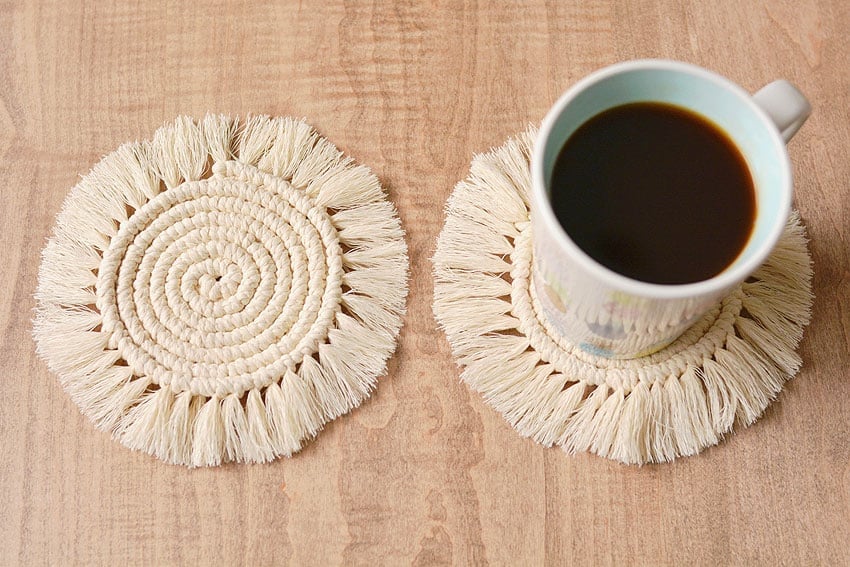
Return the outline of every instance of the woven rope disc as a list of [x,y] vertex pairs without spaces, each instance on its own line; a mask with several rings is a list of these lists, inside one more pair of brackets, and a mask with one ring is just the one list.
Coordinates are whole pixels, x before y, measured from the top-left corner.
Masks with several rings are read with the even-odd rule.
[[435,254],[435,315],[445,331],[464,380],[522,434],[546,446],[558,445],[570,452],[587,451],[629,464],[668,461],[715,444],[737,423],[752,424],[802,363],[796,351],[811,310],[811,262],[802,225],[795,212],[776,248],[763,266],[668,347],[647,357],[629,360],[608,359],[589,353],[565,341],[543,316],[532,286],[532,246],[529,216],[529,159],[536,131],[530,130],[496,150],[473,159],[469,177],[457,185],[447,205],[447,217]]
[[103,159],[70,193],[43,254],[37,293],[38,305],[34,333],[40,353],[85,414],[128,446],[171,462],[194,466],[233,461],[265,461],[294,452],[326,422],[358,405],[369,393],[395,347],[406,295],[407,251],[397,214],[367,168],[356,165],[301,121],[255,117],[246,121],[210,116],[198,123],[184,117],[158,131],[152,141],[125,145]]

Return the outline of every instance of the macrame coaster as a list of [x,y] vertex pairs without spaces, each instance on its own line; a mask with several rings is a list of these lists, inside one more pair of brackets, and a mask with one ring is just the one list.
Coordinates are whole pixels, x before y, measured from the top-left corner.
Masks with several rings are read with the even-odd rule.
[[565,342],[544,319],[532,286],[532,247],[529,217],[529,160],[535,132],[531,130],[501,147],[473,160],[469,177],[457,185],[447,204],[447,217],[435,253],[435,315],[447,336],[457,363],[463,368],[462,379],[507,419],[519,433],[547,446],[559,445],[569,452],[587,451],[628,464],[669,461],[715,444],[737,423],[745,426],[754,422],[802,363],[795,351],[808,320],[812,302],[810,258],[800,217],[794,212],[779,243],[766,263],[668,348],[646,357],[632,360],[605,359],[585,352]]
[[186,117],[159,129],[150,142],[129,143],[103,158],[69,193],[43,254],[39,275],[34,333],[38,351],[84,414],[131,449],[142,450],[168,462],[192,466],[215,465],[228,461],[263,462],[296,452],[330,420],[351,410],[369,395],[395,347],[407,291],[407,251],[399,219],[376,178],[365,166],[357,166],[304,122],[286,118],[253,117],[243,121],[222,116],[209,116],[197,123]]

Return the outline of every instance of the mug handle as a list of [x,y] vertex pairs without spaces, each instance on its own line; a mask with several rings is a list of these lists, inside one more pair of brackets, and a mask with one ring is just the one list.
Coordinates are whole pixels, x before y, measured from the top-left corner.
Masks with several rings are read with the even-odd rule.
[[753,95],[754,101],[771,119],[779,130],[783,139],[787,143],[799,129],[811,113],[811,105],[802,93],[792,84],[785,80],[777,80],[765,86]]

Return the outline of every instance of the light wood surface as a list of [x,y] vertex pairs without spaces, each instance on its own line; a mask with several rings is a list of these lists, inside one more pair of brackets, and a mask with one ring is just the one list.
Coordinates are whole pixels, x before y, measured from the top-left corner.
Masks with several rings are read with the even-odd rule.
[[[0,256],[0,377],[0,564],[286,564],[300,565],[575,564],[850,564],[850,45],[850,3],[843,0],[676,2],[448,2],[301,2],[17,1],[0,1]],[[662,466],[631,468],[588,455],[572,456],[524,440],[462,383],[431,313],[431,257],[443,217],[441,209],[455,182],[466,175],[470,158],[540,119],[562,90],[590,71],[615,61],[645,57],[671,57],[715,69],[752,91],[777,77],[792,80],[810,97],[815,113],[789,146],[796,180],[796,203],[809,230],[815,265],[816,311],[801,348],[805,366],[758,423],[698,456]],[[35,355],[29,332],[39,253],[66,192],[94,162],[126,140],[149,137],[156,127],[178,114],[201,116],[209,111],[304,116],[343,150],[374,169],[396,202],[408,234],[412,265],[409,311],[397,353],[376,394],[359,409],[329,425],[301,454],[269,464],[188,471],[127,450],[89,425]]]

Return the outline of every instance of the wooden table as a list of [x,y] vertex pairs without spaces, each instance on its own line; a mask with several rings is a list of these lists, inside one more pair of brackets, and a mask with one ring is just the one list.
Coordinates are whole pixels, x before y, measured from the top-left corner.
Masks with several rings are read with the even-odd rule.
[[[158,2],[4,2],[0,8],[0,227],[3,239],[0,278],[0,359],[3,393],[0,405],[0,563],[6,564],[455,564],[849,564],[850,556],[850,53],[850,4],[844,0],[677,2],[389,2]],[[662,466],[628,467],[589,455],[571,456],[524,440],[462,383],[431,313],[431,258],[443,218],[442,207],[455,182],[466,175],[471,157],[541,119],[556,97],[578,78],[607,63],[640,57],[668,57],[707,66],[754,90],[780,76],[795,82],[810,98],[815,113],[790,145],[796,181],[796,203],[808,227],[816,269],[814,317],[800,349],[806,364],[757,424],[698,456]],[[263,465],[187,470],[129,451],[89,425],[33,352],[30,323],[39,253],[66,192],[91,165],[125,140],[149,137],[156,127],[178,114],[201,116],[209,111],[303,116],[350,155],[375,170],[397,204],[407,231],[412,263],[409,310],[398,351],[372,400],[330,425],[296,457]]]

